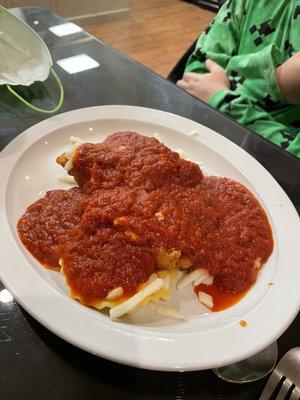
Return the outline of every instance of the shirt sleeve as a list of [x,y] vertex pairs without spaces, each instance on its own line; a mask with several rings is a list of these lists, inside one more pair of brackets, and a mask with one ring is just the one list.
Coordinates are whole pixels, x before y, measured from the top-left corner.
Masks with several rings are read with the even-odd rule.
[[230,80],[231,84],[231,89],[239,93],[247,95],[250,100],[258,102],[262,107],[274,104],[281,104],[285,102],[279,88],[275,71],[278,66],[282,64],[285,60],[284,56],[280,50],[275,44],[271,44],[258,51],[254,51],[250,48],[247,54],[238,54],[240,40],[244,40],[246,34],[244,20],[249,8],[249,0],[228,0],[221,8],[209,27],[200,36],[198,40],[194,51],[188,60],[185,71],[187,72],[206,73],[205,62],[208,58],[213,60],[225,69]]
[[213,107],[218,109],[222,112],[245,126],[255,132],[291,153],[300,159],[300,132],[297,132],[290,130],[284,125],[276,121],[271,115],[256,104],[250,101],[248,97],[229,90],[222,90],[217,92],[210,98],[209,103]]
[[237,54],[242,26],[247,7],[248,0],[228,0],[220,9],[216,16],[206,30],[200,35],[195,48],[188,61],[186,67],[186,72],[194,72],[203,73],[207,72],[205,66],[205,62],[207,58],[211,59],[217,63],[225,69],[230,59]]
[[226,70],[231,82],[231,89],[239,93],[244,94],[252,101],[256,101],[260,106],[266,106],[285,103],[278,84],[276,73],[276,68],[285,61],[281,52],[276,45],[272,44],[257,52],[235,56],[230,59],[227,65]]

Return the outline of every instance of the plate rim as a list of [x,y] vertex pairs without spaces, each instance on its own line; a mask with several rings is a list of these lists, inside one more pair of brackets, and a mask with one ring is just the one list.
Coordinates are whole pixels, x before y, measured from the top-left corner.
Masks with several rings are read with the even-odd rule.
[[[22,133],[6,146],[0,155],[0,168],[3,172],[0,177],[1,192],[0,199],[2,205],[0,213],[1,220],[6,222],[0,228],[0,234],[7,235],[6,241],[1,240],[0,247],[2,255],[6,253],[4,242],[9,247],[10,239],[16,244],[8,225],[5,210],[5,195],[10,173],[13,169],[16,155],[21,156],[29,146],[53,130],[60,129],[69,125],[101,119],[122,119],[137,120],[148,123],[152,122],[172,128],[176,124],[176,128],[182,124],[187,127],[186,135],[195,128],[203,134],[203,131],[211,146],[222,143],[222,156],[225,151],[225,156],[232,152],[239,160],[229,161],[243,172],[249,165],[260,172],[259,183],[264,177],[284,203],[284,206],[278,212],[294,225],[300,236],[300,224],[295,224],[298,214],[290,200],[281,187],[266,169],[250,155],[233,142],[207,127],[189,119],[167,112],[150,108],[131,106],[109,105],[84,108],[60,114],[42,121]],[[158,360],[158,355],[154,350],[152,357],[149,351],[154,345],[164,349],[158,341],[166,339],[163,334],[156,338],[145,335],[141,338],[136,334],[128,333],[132,340],[147,347],[143,349],[139,349],[140,355],[118,352],[101,348],[90,342],[84,343],[73,332],[71,336],[63,329],[59,329],[55,323],[55,318],[46,319],[27,292],[24,298],[19,287],[16,291],[13,283],[5,266],[0,266],[0,276],[5,286],[10,290],[17,301],[36,319],[48,329],[72,344],[89,352],[117,362],[141,368],[170,371],[183,371],[211,368],[227,364],[247,357],[261,350],[281,335],[287,328],[298,313],[300,298],[294,287],[288,291],[294,303],[289,313],[285,317],[284,323],[272,330],[272,336],[264,334],[259,346],[255,346],[255,352],[248,347],[245,351],[235,352],[234,356],[226,354],[222,357],[212,348],[212,361],[198,362],[185,360],[179,357],[180,361],[166,361]],[[78,307],[73,307],[74,300],[66,299],[38,275],[37,280],[42,280],[49,296],[54,290],[55,294],[51,300],[54,307],[59,307],[58,299],[62,299],[67,310],[72,309],[76,316]],[[117,322],[104,323],[101,318],[101,327],[113,336],[118,335],[126,341],[126,326]],[[251,311],[249,317],[252,323],[254,313],[258,312],[261,307],[270,307],[270,296],[281,296],[284,292],[281,284],[274,287],[260,304]],[[244,331],[249,341],[256,334],[251,325]],[[170,337],[170,342],[164,342],[165,346],[178,346],[177,337]],[[15,252],[13,259],[17,261],[20,255],[24,261],[25,257],[20,250]],[[290,257],[285,248],[279,251],[280,257]],[[296,254],[300,257],[300,250],[296,249]],[[230,336],[226,340],[230,348]],[[247,173],[245,176],[252,182]],[[188,343],[185,339],[181,344]],[[104,115],[112,113],[109,117]],[[269,207],[265,204],[271,214]],[[258,190],[259,195],[262,190]]]

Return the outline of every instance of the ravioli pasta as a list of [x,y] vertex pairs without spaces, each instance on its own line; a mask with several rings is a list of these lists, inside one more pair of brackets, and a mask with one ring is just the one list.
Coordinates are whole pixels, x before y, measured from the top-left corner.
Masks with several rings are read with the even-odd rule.
[[[255,281],[259,270],[271,254],[273,247],[272,231],[265,213],[259,203],[248,189],[239,183],[227,178],[204,176],[198,164],[188,161],[182,150],[172,151],[162,143],[159,137],[146,137],[134,132],[118,132],[108,136],[102,143],[83,143],[79,138],[70,137],[74,148],[57,157],[57,163],[64,168],[66,175],[60,179],[75,181],[78,186],[65,190],[49,190],[45,196],[29,206],[18,222],[18,233],[23,244],[43,266],[61,271],[70,290],[70,296],[85,305],[99,309],[110,308],[111,318],[117,318],[150,302],[167,301],[170,295],[170,282],[175,280],[176,271],[181,270],[184,276],[177,284],[178,290],[192,290],[193,286],[200,302],[214,312],[214,296],[206,292],[206,287],[217,288],[220,292],[235,295],[247,290]],[[175,313],[164,310],[165,315]]]

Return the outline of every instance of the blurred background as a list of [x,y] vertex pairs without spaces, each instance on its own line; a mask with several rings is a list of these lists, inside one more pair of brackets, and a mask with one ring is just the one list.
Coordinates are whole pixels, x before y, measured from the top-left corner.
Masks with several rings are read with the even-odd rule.
[[189,1],[175,0],[52,0],[3,0],[2,5],[9,8],[13,7],[38,6],[47,8],[83,27],[88,32],[146,66],[165,78],[177,62],[198,36],[208,25],[214,16],[220,4],[220,0],[195,0]]

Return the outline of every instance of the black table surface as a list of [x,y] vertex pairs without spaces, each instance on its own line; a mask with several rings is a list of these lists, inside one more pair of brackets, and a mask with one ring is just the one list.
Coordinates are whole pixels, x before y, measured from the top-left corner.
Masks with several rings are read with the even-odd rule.
[[[173,373],[149,371],[125,366],[102,359],[75,348],[50,332],[37,322],[14,301],[0,303],[0,400],[29,399],[57,400],[62,399],[76,400],[103,399],[142,399],[199,399],[203,400],[220,399],[254,400],[258,397],[266,381],[241,385],[228,384],[220,380],[210,371],[202,371],[183,373]],[[201,102],[179,89],[174,85],[83,31],[59,38],[47,29],[66,21],[44,8],[29,7],[15,10],[43,38],[51,53],[55,69],[62,81],[65,89],[65,102],[60,112],[96,105],[123,104],[154,108],[178,114],[208,126],[237,144],[256,158],[275,178],[285,190],[299,212],[300,208],[300,161]],[[5,87],[0,87],[0,150],[22,131],[47,117],[27,109],[9,94]],[[35,84],[29,88],[20,88],[19,91],[33,102],[45,107],[54,106],[57,91],[53,82],[50,78],[45,84]],[[56,64],[57,60],[73,56],[79,54],[86,54],[99,62],[101,67],[70,75]],[[300,346],[300,320],[299,316],[278,341],[280,357],[291,347]],[[0,290],[5,287],[0,282]]]

